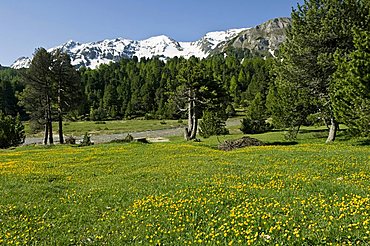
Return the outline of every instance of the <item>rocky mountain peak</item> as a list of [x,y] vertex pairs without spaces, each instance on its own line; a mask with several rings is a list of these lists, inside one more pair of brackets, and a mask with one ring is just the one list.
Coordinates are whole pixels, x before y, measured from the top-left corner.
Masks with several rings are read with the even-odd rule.
[[[194,56],[201,58],[222,52],[229,47],[240,49],[247,49],[257,51],[267,51],[274,55],[274,52],[285,39],[286,35],[285,30],[289,27],[291,22],[289,18],[275,18],[253,28],[230,29],[225,31],[215,31],[207,33],[203,37],[196,41],[190,42],[179,42],[165,35],[154,36],[144,40],[131,40],[122,38],[110,39],[87,43],[81,43],[71,40],[61,45],[47,50],[50,52],[59,49],[69,54],[71,58],[72,64],[78,68],[82,66],[94,68],[100,65],[118,61],[123,58],[131,58],[135,56],[141,58],[161,57],[163,59],[171,58],[176,56],[187,58]],[[22,57],[16,60],[11,67],[18,69],[24,67],[30,67],[31,59],[27,57]]]

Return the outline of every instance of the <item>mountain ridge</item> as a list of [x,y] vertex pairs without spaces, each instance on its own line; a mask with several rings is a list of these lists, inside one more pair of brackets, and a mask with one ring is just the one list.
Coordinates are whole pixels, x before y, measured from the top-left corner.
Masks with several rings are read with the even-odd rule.
[[[61,45],[48,49],[49,53],[59,48],[70,55],[72,63],[76,68],[84,67],[95,68],[101,64],[106,64],[112,62],[116,62],[124,58],[131,58],[135,56],[139,58],[147,58],[158,57],[163,60],[177,56],[187,58],[194,56],[201,58],[205,58],[211,55],[224,52],[228,47],[232,47],[236,49],[247,49],[261,51],[267,50],[273,55],[280,45],[285,39],[286,28],[290,25],[290,19],[285,17],[280,17],[265,22],[253,28],[247,28],[231,29],[224,31],[207,32],[203,37],[198,40],[190,42],[179,42],[165,35],[161,35],[142,40],[132,40],[123,38],[109,39],[98,41],[85,43],[81,43],[77,41],[70,40]],[[29,67],[32,58],[27,57],[19,57],[10,67],[17,69]]]

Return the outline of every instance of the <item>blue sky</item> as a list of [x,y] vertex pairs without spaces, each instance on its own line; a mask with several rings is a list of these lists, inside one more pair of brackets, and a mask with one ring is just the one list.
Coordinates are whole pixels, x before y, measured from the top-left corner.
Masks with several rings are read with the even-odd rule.
[[291,9],[304,0],[0,0],[0,21],[2,25],[0,36],[0,65],[11,65],[19,56],[31,56],[35,49],[39,47],[51,48],[72,39],[81,42],[97,41],[105,39],[111,39],[119,37],[139,40],[153,36],[163,34],[171,37],[178,41],[193,41],[198,39],[208,32],[233,28],[252,27],[272,18],[286,16],[290,16]]

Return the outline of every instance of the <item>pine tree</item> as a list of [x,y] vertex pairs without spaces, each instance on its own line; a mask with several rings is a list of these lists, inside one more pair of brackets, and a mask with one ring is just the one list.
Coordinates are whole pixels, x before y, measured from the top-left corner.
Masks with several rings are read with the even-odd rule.
[[334,80],[335,82],[332,89],[332,95],[333,105],[335,109],[336,116],[348,126],[352,133],[362,136],[370,136],[370,31],[356,31],[355,38],[354,40],[356,49],[347,56],[337,53],[336,60],[338,67],[338,69],[334,75]]
[[[287,35],[287,40],[282,47],[277,68],[277,74],[276,85],[279,98],[284,101],[280,105],[280,115],[287,116],[291,111],[293,116],[300,119],[304,118],[307,113],[307,108],[317,109],[329,117],[331,124],[327,142],[334,141],[338,127],[338,122],[334,115],[333,106],[330,95],[329,89],[333,82],[332,75],[336,71],[337,67],[333,59],[334,53],[340,50],[346,53],[354,49],[352,27],[368,27],[369,23],[365,16],[369,14],[368,6],[363,5],[365,1],[357,0],[306,0],[302,6],[298,5],[298,8],[292,12],[292,26]],[[279,120],[287,123],[292,117]],[[298,117],[300,111],[303,113]],[[298,124],[302,120],[297,120]]]
[[68,55],[58,50],[52,53],[48,53],[43,47],[36,50],[29,69],[23,74],[26,86],[21,97],[21,103],[30,115],[31,120],[43,125],[45,130],[44,137],[44,144],[53,144],[53,140],[52,121],[54,116],[57,115],[59,126],[59,135],[60,143],[64,143],[63,130],[63,115],[78,106],[82,97],[82,93],[80,79],[78,72],[72,66]]
[[265,105],[265,101],[260,92],[258,92],[255,96],[254,100],[251,103],[247,109],[246,117],[241,121],[241,126],[240,130],[245,134],[252,134],[261,133],[267,131],[271,129],[271,125],[270,124],[266,122],[267,118],[267,110]]
[[188,60],[183,60],[182,67],[179,72],[178,79],[180,84],[177,88],[177,95],[185,103],[188,116],[188,128],[185,129],[185,140],[191,140],[196,139],[196,137],[198,126],[198,120],[205,108],[212,110],[212,108],[225,109],[228,103],[226,102],[227,98],[224,88],[220,82],[214,80],[207,70],[205,64],[195,57],[192,57]]
[[82,100],[82,87],[79,73],[76,70],[71,64],[71,60],[68,54],[65,53],[58,49],[51,54],[52,58],[51,70],[52,74],[52,82],[55,89],[57,90],[52,93],[55,93],[52,98],[56,101],[57,107],[57,113],[58,125],[59,141],[62,145],[64,143],[63,128],[63,115],[72,110],[78,107]]
[[103,101],[105,111],[107,111],[112,118],[115,118],[117,116],[118,110],[118,104],[117,106],[118,100],[118,96],[116,88],[112,84],[108,84],[105,88],[104,92]]
[[15,117],[9,116],[0,111],[0,148],[8,148],[12,146],[17,146],[23,143],[24,143],[25,137],[24,127],[21,122],[19,116]]
[[23,75],[25,80],[26,87],[22,94],[21,104],[23,105],[33,121],[36,121],[40,124],[44,125],[44,144],[53,144],[52,119],[52,98],[54,94],[52,80],[53,77],[51,69],[52,65],[52,56],[43,48],[38,48],[35,53],[29,68]]
[[226,135],[230,133],[226,127],[226,122],[215,112],[206,110],[203,113],[202,119],[199,124],[199,135],[205,138],[207,138],[214,135]]

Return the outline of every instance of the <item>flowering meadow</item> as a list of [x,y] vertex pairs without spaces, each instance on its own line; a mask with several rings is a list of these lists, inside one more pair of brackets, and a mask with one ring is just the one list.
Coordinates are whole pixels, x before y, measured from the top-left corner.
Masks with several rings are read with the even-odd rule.
[[276,145],[253,147],[227,152],[220,151],[201,143],[170,142],[147,144],[105,144],[80,148],[68,146],[40,147],[26,147],[0,151],[0,245],[119,245],[134,244],[157,245],[190,245],[195,244],[228,245],[370,245],[370,147],[337,142],[331,145],[316,143],[304,143],[290,146]]

